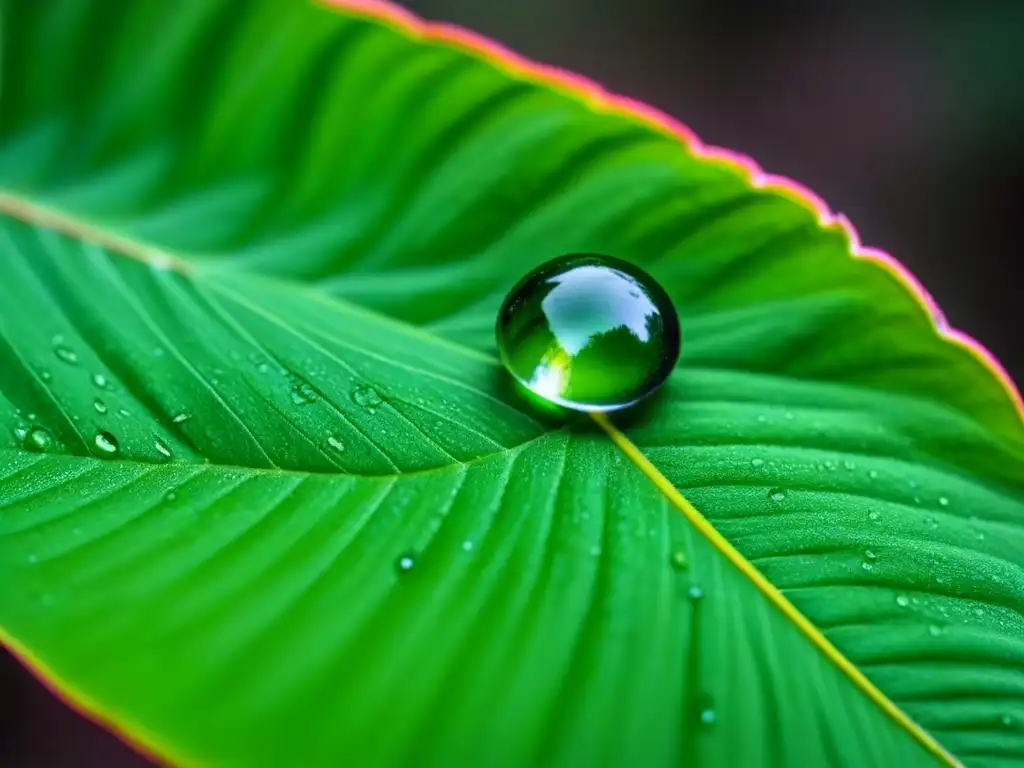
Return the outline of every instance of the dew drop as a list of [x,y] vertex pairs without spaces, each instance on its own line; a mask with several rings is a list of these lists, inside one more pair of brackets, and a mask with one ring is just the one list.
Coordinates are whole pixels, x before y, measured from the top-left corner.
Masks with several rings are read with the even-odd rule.
[[55,336],[53,339],[53,350],[56,357],[63,362],[70,365],[77,365],[78,361],[78,357],[76,352],[64,343],[64,336]]
[[658,390],[675,367],[680,352],[680,332],[677,314],[668,296],[652,277],[631,263],[606,256],[580,254],[553,259],[530,272],[511,290],[500,308],[496,324],[496,342],[504,366],[518,383],[549,403],[577,410],[613,411],[631,406]]
[[24,446],[27,450],[35,452],[45,452],[51,449],[53,445],[53,438],[47,430],[41,427],[35,427],[27,431],[24,440]]
[[670,559],[672,567],[678,570],[684,570],[688,568],[689,564],[689,559],[685,550],[680,548],[675,550],[671,553]]
[[44,382],[48,382],[52,380],[52,374],[47,370],[40,370],[39,375],[40,379]]
[[938,504],[943,507],[949,507],[950,501],[946,496],[939,496],[938,499]]
[[868,560],[873,561],[877,559],[877,555],[873,551],[869,549],[864,551],[864,557]]
[[933,637],[937,637],[944,634],[944,628],[939,625],[935,624],[929,624],[928,629],[929,635]]
[[27,437],[28,433],[28,428],[21,426],[14,428],[13,434],[17,440],[22,441]]
[[155,447],[160,456],[167,460],[172,459],[172,453],[170,449],[164,441],[157,437],[154,441]]
[[757,422],[762,424],[767,423],[768,419],[766,415],[762,414],[761,414],[757,416]]
[[704,708],[700,714],[700,721],[703,725],[708,726],[713,725],[717,719],[717,715],[714,709],[710,708]]
[[474,547],[474,543],[470,540],[464,540],[462,543],[462,549],[467,552],[471,551]]
[[773,501],[778,502],[782,502],[786,497],[786,493],[784,490],[777,488],[772,488],[768,493],[769,498]]
[[167,492],[164,496],[164,500],[168,502],[173,502],[177,500],[178,496],[175,491],[172,490]]
[[101,373],[97,373],[93,375],[92,379],[95,386],[101,389],[106,388],[108,382],[105,376]]
[[753,458],[750,463],[753,468],[760,468],[764,466],[764,460],[760,458]]
[[100,399],[96,398],[93,403],[94,409],[100,414],[107,414],[108,408],[106,404]]
[[317,392],[306,382],[302,381],[298,381],[293,384],[291,391],[291,399],[293,404],[300,406],[311,404],[317,400]]
[[874,510],[869,513],[869,519],[873,521],[878,521],[881,517],[881,513],[876,510]]
[[869,479],[874,480],[878,478],[878,472],[875,470],[870,470],[868,474],[869,478]]
[[905,595],[901,595],[903,594],[897,596],[895,600],[898,606],[902,607],[906,607],[910,605],[910,599]]
[[874,566],[872,562],[867,561],[863,561],[861,564],[862,569],[866,571],[873,570]]
[[129,411],[125,408],[121,408],[118,410],[118,414],[123,417],[126,417],[130,415]]
[[191,418],[187,413],[182,412],[172,417],[172,423],[177,424],[181,424],[185,422]]
[[326,443],[329,448],[340,453],[345,451],[346,447],[343,441],[335,436],[333,435],[328,437]]
[[698,585],[692,585],[688,590],[687,594],[689,599],[694,602],[700,601],[704,598],[705,594],[704,590]]
[[352,396],[353,401],[361,407],[366,408],[372,411],[381,405],[382,401],[378,393],[373,388],[367,387],[362,387],[355,390]]
[[406,573],[412,570],[415,565],[415,557],[411,554],[407,554],[398,558],[396,564],[397,570],[401,573]]
[[94,443],[100,454],[106,457],[111,457],[116,456],[119,451],[119,445],[116,439],[111,433],[103,431],[98,433],[94,439]]

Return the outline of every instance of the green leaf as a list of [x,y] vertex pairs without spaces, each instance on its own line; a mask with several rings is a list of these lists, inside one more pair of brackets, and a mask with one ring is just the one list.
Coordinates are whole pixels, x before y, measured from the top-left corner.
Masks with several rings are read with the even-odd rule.
[[[726,153],[707,150],[650,112],[471,42],[467,33],[409,23],[399,12],[288,1],[0,0],[0,626],[5,642],[85,709],[145,748],[184,765],[596,765],[942,765],[1024,765],[1024,428],[1014,388],[971,341],[936,330],[933,317],[889,261],[851,245],[851,230],[798,191]],[[684,332],[683,357],[664,394],[602,431],[585,417],[560,421],[536,412],[512,390],[493,354],[493,316],[505,292],[528,268],[562,252],[604,252],[641,263],[677,302]]]

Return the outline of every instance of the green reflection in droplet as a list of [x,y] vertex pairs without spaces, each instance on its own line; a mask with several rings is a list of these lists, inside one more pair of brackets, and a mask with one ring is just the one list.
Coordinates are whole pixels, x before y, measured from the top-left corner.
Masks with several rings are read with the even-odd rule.
[[680,352],[680,330],[676,312],[667,294],[649,275],[628,262],[600,255],[571,255],[546,262],[521,280],[506,297],[498,316],[496,328],[497,342],[503,363],[517,381],[545,400],[571,409],[589,411],[609,411],[628,407],[648,396],[660,387],[674,368]]

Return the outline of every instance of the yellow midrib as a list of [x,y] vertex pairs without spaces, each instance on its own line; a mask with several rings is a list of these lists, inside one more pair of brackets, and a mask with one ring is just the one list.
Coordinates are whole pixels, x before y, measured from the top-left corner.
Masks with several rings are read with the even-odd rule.
[[832,663],[864,694],[944,765],[953,768],[963,768],[962,763],[932,736],[905,713],[875,685],[803,614],[695,508],[626,435],[620,431],[605,413],[591,412],[591,417],[625,455],[658,489],[665,497],[708,542],[735,567]]

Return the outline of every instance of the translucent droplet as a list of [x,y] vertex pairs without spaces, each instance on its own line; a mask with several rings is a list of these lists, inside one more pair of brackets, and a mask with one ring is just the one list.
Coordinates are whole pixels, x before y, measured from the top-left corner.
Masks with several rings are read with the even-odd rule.
[[677,314],[667,294],[649,275],[631,263],[600,255],[570,255],[547,262],[525,276],[509,293],[500,309],[496,325],[497,345],[505,367],[519,383],[548,402],[576,410],[610,411],[627,407],[649,396],[662,385],[677,363],[680,349],[680,332]]
[[178,496],[175,491],[172,490],[167,492],[164,496],[164,500],[168,502],[172,502],[177,500]]
[[103,431],[98,433],[94,439],[95,446],[101,455],[108,457],[116,456],[119,451],[119,445],[117,440],[111,433]]
[[689,564],[689,559],[685,550],[680,548],[673,551],[671,554],[670,558],[672,566],[677,570],[684,570],[688,568]]
[[944,629],[940,625],[934,624],[930,624],[928,627],[929,634],[933,637],[937,637],[944,634]]
[[881,517],[881,513],[876,510],[874,510],[869,513],[869,519],[873,521],[878,521]]
[[291,399],[293,404],[302,406],[310,404],[316,401],[318,397],[316,392],[307,382],[301,381],[296,381],[293,385],[291,391]]
[[869,560],[873,561],[877,559],[877,555],[871,550],[864,550],[864,557]]
[[372,410],[381,405],[382,401],[378,393],[373,388],[367,387],[362,387],[355,390],[352,396],[353,401],[361,407]]
[[333,450],[340,453],[345,451],[346,447],[343,441],[337,437],[332,435],[326,441],[328,447]]
[[77,365],[78,361],[78,357],[76,352],[64,343],[64,336],[56,336],[53,340],[53,350],[56,357],[63,362],[72,365]]
[[705,595],[704,590],[698,585],[692,585],[688,590],[688,596],[691,601],[695,602],[699,601],[703,599]]
[[19,426],[14,429],[13,434],[17,440],[22,441],[27,437],[28,433],[28,429],[23,426]]
[[704,708],[700,714],[700,720],[702,724],[707,726],[712,725],[716,722],[717,716],[715,710],[710,708]]
[[783,501],[786,497],[786,493],[784,490],[777,488],[772,488],[768,493],[769,497],[772,501],[779,502]]
[[896,602],[898,606],[902,607],[906,607],[910,605],[910,599],[905,595],[900,594],[896,598]]
[[52,378],[52,374],[47,370],[40,370],[39,375],[40,379],[44,382],[49,382]]
[[861,564],[862,569],[866,571],[873,570],[874,566],[872,562],[867,561],[863,561]]
[[53,445],[53,438],[47,430],[41,427],[34,427],[26,432],[23,444],[26,450],[37,452],[44,452],[50,450]]
[[182,412],[172,417],[172,423],[176,424],[180,424],[185,422],[191,417],[186,413]]
[[168,460],[172,458],[172,453],[170,449],[164,441],[157,437],[154,441],[155,448],[160,456]]
[[869,479],[874,480],[878,478],[878,472],[875,470],[870,470],[868,473]]
[[93,375],[92,379],[95,386],[102,389],[106,387],[108,382],[105,376],[101,373],[97,373]]
[[755,458],[750,461],[752,468],[760,468],[764,466],[764,460],[760,458]]
[[939,496],[938,501],[939,505],[943,507],[949,507],[950,501],[946,496]]
[[399,572],[408,572],[412,570],[415,565],[415,560],[414,556],[410,554],[400,556],[396,563],[396,566]]
[[108,411],[108,406],[100,399],[98,398],[93,401],[94,409],[100,414],[106,414]]
[[851,460],[844,460],[843,465],[844,469],[848,471],[852,471],[856,469],[856,463]]
[[475,544],[470,540],[464,540],[462,543],[462,549],[467,552],[472,550]]

